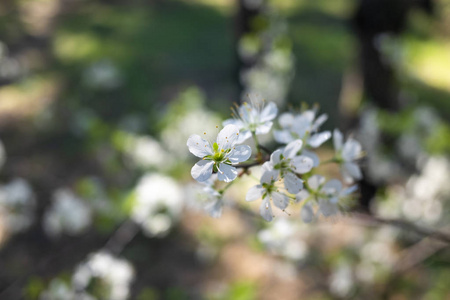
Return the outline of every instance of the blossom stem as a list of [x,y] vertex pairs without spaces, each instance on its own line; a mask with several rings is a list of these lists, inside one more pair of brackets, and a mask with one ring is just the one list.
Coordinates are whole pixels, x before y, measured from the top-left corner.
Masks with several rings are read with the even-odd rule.
[[235,181],[236,183],[236,180],[234,180],[230,182],[220,190],[217,192],[220,193],[222,195]]
[[261,156],[262,158],[261,148],[259,144],[259,142],[256,135],[255,131],[251,131],[252,136],[254,141],[257,152],[257,160],[260,160]]
[[325,160],[327,161],[320,162],[320,165],[323,165],[331,163],[338,163],[338,160],[335,158],[331,158],[333,159]]

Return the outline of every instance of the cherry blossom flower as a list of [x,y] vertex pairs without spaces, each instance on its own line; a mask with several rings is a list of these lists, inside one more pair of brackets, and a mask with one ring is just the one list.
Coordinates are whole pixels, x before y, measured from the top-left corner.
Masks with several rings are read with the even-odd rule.
[[239,130],[237,126],[233,125],[227,125],[218,134],[216,142],[211,143],[197,135],[191,135],[187,141],[187,145],[191,153],[203,159],[195,164],[191,170],[191,176],[199,182],[203,182],[209,179],[214,172],[218,174],[218,180],[228,182],[233,181],[237,176],[237,170],[233,165],[247,160],[251,154],[251,148],[247,145],[236,145],[239,137]]
[[101,251],[90,254],[86,261],[78,265],[72,278],[72,285],[75,291],[84,292],[99,283],[102,287],[102,299],[119,300],[124,300],[129,298],[131,284],[135,276],[134,270],[132,266],[127,260],[116,257],[106,251]]
[[167,235],[178,220],[183,208],[182,197],[182,191],[177,182],[170,177],[157,173],[146,173],[140,179],[135,189],[135,202],[131,212],[131,218],[141,226],[144,234],[150,237],[163,237]]
[[17,178],[4,185],[0,185],[0,226],[5,229],[10,233],[14,233],[23,232],[31,226],[34,220],[34,216],[36,208],[36,201],[34,193],[30,184],[25,179]]
[[287,144],[297,139],[301,139],[309,146],[313,148],[317,148],[325,142],[331,137],[331,133],[328,131],[318,133],[319,127],[327,120],[328,116],[323,114],[316,118],[316,112],[313,110],[307,110],[297,116],[291,113],[283,113],[279,118],[279,123],[282,129],[280,130],[274,130],[274,137],[276,141],[283,144]]
[[73,193],[70,189],[64,188],[59,188],[53,194],[53,201],[51,207],[45,212],[43,220],[43,227],[47,234],[52,237],[57,237],[64,233],[75,236],[86,231],[91,224],[93,215],[92,208],[82,199]]
[[242,131],[238,139],[238,144],[243,142],[252,136],[252,132],[258,135],[268,133],[272,127],[273,123],[272,120],[277,116],[278,110],[276,104],[273,102],[269,102],[268,105],[264,106],[264,101],[254,94],[249,94],[250,103],[244,102],[237,110],[234,114],[235,119],[228,119],[223,122],[224,126],[231,124],[236,126]]
[[213,174],[209,179],[204,182],[192,184],[188,192],[189,206],[197,210],[203,210],[207,212],[211,217],[215,218],[219,218],[222,214],[222,208],[224,203],[223,198],[221,193],[215,189],[214,184],[217,179],[217,174]]
[[336,128],[333,133],[333,140],[334,146],[336,153],[336,158],[337,162],[341,165],[341,172],[344,178],[344,181],[348,183],[352,183],[355,179],[358,180],[362,179],[361,169],[355,161],[362,157],[363,154],[361,144],[353,138],[348,138],[344,144],[343,140],[343,136],[341,132]]
[[302,237],[303,233],[297,223],[287,218],[277,218],[276,220],[264,229],[258,232],[258,239],[268,250],[277,255],[279,255],[293,261],[299,261],[305,258],[308,253],[308,246]]
[[258,199],[262,198],[262,202],[260,206],[260,213],[263,218],[267,221],[272,221],[273,217],[272,209],[271,204],[271,200],[275,206],[284,211],[288,205],[290,200],[288,196],[280,192],[278,188],[275,184],[278,178],[278,173],[274,171],[265,171],[261,177],[260,184],[253,187],[248,190],[246,197],[246,201],[254,201]]
[[[352,186],[347,188],[343,188],[342,182],[336,179],[332,179],[325,183],[325,177],[318,175],[312,175],[307,182],[309,192],[305,190],[295,196],[298,201],[302,201],[312,197],[318,202],[319,206],[318,212],[320,212],[325,216],[331,216],[337,214],[339,211],[339,202],[348,196],[356,190],[357,186]],[[304,204],[301,212],[301,216],[304,222],[308,223],[312,221],[315,215],[310,202]]]
[[290,194],[297,194],[303,187],[303,181],[295,174],[303,174],[309,172],[313,166],[313,160],[309,157],[302,155],[296,155],[301,150],[303,143],[301,140],[294,140],[287,145],[283,150],[279,149],[273,152],[269,162],[265,163],[265,168],[276,173],[275,177],[279,177],[283,178],[285,187]]

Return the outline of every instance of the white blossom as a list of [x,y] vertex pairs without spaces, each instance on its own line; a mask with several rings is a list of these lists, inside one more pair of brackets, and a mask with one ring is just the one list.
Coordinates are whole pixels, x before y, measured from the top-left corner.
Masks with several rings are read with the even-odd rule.
[[85,291],[91,283],[92,279],[97,279],[101,281],[103,287],[106,287],[105,291],[105,295],[100,295],[101,299],[118,300],[123,300],[128,299],[130,291],[130,285],[134,277],[134,272],[133,268],[129,262],[123,259],[118,258],[105,251],[101,251],[90,255],[86,262],[83,263],[78,266],[72,278],[72,284],[76,291]]
[[217,191],[214,187],[214,184],[217,179],[217,174],[213,174],[207,181],[190,185],[188,187],[187,194],[188,205],[192,208],[199,210],[203,210],[207,212],[211,217],[215,218],[219,218],[222,214],[222,210],[224,202],[223,199],[222,194]]
[[298,115],[295,115],[291,113],[283,113],[278,120],[282,130],[274,130],[274,137],[276,141],[283,144],[287,144],[297,139],[301,139],[307,145],[313,148],[317,148],[325,142],[331,137],[330,131],[318,132],[321,125],[327,120],[328,116],[323,114],[316,118],[316,112],[313,110],[307,110]]
[[333,133],[333,140],[334,146],[336,153],[336,158],[341,166],[341,171],[345,182],[352,183],[355,179],[358,180],[362,179],[362,175],[361,170],[356,161],[362,157],[362,148],[359,142],[352,138],[348,138],[344,144],[343,140],[343,136],[341,132],[336,128]]
[[171,164],[171,156],[167,152],[157,140],[150,136],[130,136],[125,146],[125,152],[131,159],[135,165],[144,168],[149,168],[153,167],[158,168],[164,168]]
[[277,172],[271,171],[265,171],[261,177],[259,185],[254,186],[250,188],[246,195],[246,201],[254,201],[262,198],[262,202],[260,206],[260,213],[263,218],[267,221],[272,221],[273,217],[271,202],[273,202],[275,206],[282,210],[285,210],[289,203],[290,199],[288,196],[280,192],[279,191],[278,187],[274,186],[277,179]]
[[273,253],[287,258],[296,261],[303,259],[308,254],[308,248],[306,243],[298,237],[299,233],[298,226],[291,221],[287,220],[287,218],[278,218],[267,228],[258,232],[258,239]]
[[271,129],[273,124],[272,120],[276,117],[278,110],[276,104],[270,101],[268,105],[264,106],[264,100],[260,99],[258,95],[253,94],[249,94],[250,103],[245,102],[238,108],[234,114],[235,119],[228,119],[223,122],[224,126],[231,124],[237,126],[241,133],[236,143],[241,143],[243,142],[252,136],[252,132],[258,135],[268,133]]
[[122,77],[118,69],[114,63],[110,60],[102,60],[94,63],[89,66],[85,71],[83,75],[83,79],[84,83],[90,87],[95,88],[107,90],[111,90],[116,88],[122,85],[123,81]]
[[204,182],[210,178],[214,170],[218,175],[218,180],[228,182],[234,180],[237,176],[237,170],[233,165],[247,160],[251,154],[251,148],[247,145],[236,145],[239,137],[239,129],[234,125],[226,125],[219,133],[216,142],[212,144],[198,135],[191,135],[187,141],[187,145],[191,153],[203,159],[195,164],[191,170],[191,174],[193,178],[200,182]]
[[44,214],[43,223],[44,230],[51,236],[58,236],[64,233],[71,235],[76,235],[85,231],[90,225],[92,221],[92,210],[84,201],[73,194],[73,192],[65,188],[57,189],[53,194],[53,200],[51,206]]
[[350,265],[341,263],[337,267],[333,272],[329,280],[330,287],[330,291],[335,295],[340,297],[344,297],[348,296],[355,283],[354,280],[352,270]]
[[288,192],[292,194],[297,194],[303,187],[303,181],[295,174],[303,174],[309,172],[313,166],[313,160],[309,157],[297,154],[301,150],[303,142],[300,140],[294,140],[287,145],[284,149],[278,149],[271,154],[270,161],[265,163],[265,167],[266,169],[274,172],[276,178],[280,177],[284,179],[284,185]]
[[6,184],[0,187],[0,219],[3,226],[5,226],[10,233],[14,233],[21,232],[29,228],[33,221],[36,204],[35,196],[29,183],[25,180],[21,178],[17,178]]
[[[342,183],[336,179],[332,179],[325,183],[325,177],[318,175],[312,175],[307,182],[309,192],[303,189],[296,197],[297,201],[303,201],[309,198],[312,198],[316,200],[319,206],[319,211],[325,216],[331,216],[337,214],[339,211],[339,202],[355,191],[357,187],[353,186],[344,189]],[[314,218],[315,214],[310,202],[304,204],[301,212],[301,216],[304,222],[307,223],[311,222]]]
[[52,279],[48,287],[48,288],[40,293],[39,300],[96,300],[96,298],[89,294],[85,292],[78,292],[73,288],[71,284],[66,282],[59,278]]
[[182,195],[182,191],[176,181],[169,177],[156,173],[146,173],[139,181],[135,189],[135,202],[131,214],[132,219],[136,222],[140,224],[145,234],[151,237],[157,236],[160,237],[166,235],[178,219],[183,207]]

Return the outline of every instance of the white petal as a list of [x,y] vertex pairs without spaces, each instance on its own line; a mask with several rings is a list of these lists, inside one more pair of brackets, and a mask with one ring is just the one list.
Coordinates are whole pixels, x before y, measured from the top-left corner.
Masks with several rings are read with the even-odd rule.
[[271,195],[272,200],[275,206],[282,210],[284,210],[289,204],[289,198],[285,195],[281,193],[277,192],[272,192]]
[[278,121],[281,127],[284,128],[291,127],[294,121],[294,117],[292,113],[284,113],[279,116]]
[[309,172],[313,167],[314,162],[313,161],[312,159],[306,156],[302,155],[300,156],[295,157],[291,160],[291,164],[293,168],[293,171],[297,173],[302,174]]
[[274,171],[273,164],[269,161],[267,161],[262,165],[261,170],[262,168],[262,173],[269,171]]
[[310,204],[311,203],[307,203],[302,207],[301,212],[301,217],[303,221],[303,222],[308,223],[312,222],[312,221],[314,218],[314,212]]
[[302,146],[303,143],[302,140],[298,139],[289,143],[285,148],[283,152],[283,155],[287,158],[294,158],[300,150]]
[[310,188],[314,190],[318,190],[320,186],[324,183],[325,179],[323,176],[319,175],[314,175],[310,177],[307,182],[308,182],[309,189]]
[[328,217],[329,216],[337,214],[339,212],[338,208],[336,204],[332,203],[325,199],[319,199],[319,206],[320,210],[324,216]]
[[277,142],[282,144],[286,144],[292,141],[293,139],[292,135],[291,135],[290,131],[286,130],[274,130],[274,137]]
[[247,140],[247,139],[251,138],[252,135],[251,134],[250,130],[242,130],[244,131],[240,131],[239,134],[238,138],[236,142],[236,144],[240,144]]
[[223,203],[221,199],[217,199],[216,201],[212,201],[206,204],[204,208],[207,213],[212,217],[214,218],[218,218],[221,217],[222,213],[222,211]]
[[200,182],[203,182],[207,180],[211,177],[213,169],[214,162],[209,160],[200,160],[192,167],[191,172],[192,177],[196,180]]
[[325,193],[329,195],[335,195],[339,194],[342,188],[342,182],[337,179],[331,179],[323,185],[322,190]]
[[237,176],[237,171],[235,167],[222,163],[220,163],[218,169],[218,180],[226,182],[230,182],[234,180]]
[[273,215],[271,205],[268,198],[266,197],[262,202],[260,206],[260,213],[261,215],[265,220],[269,222],[272,221],[273,217]]
[[343,190],[342,189],[341,196],[346,196],[354,192],[358,189],[358,186],[356,185],[352,185],[354,186],[351,186]]
[[313,131],[317,131],[322,124],[328,119],[328,115],[327,114],[323,114],[321,115],[315,120],[313,125],[312,128]]
[[261,198],[265,190],[261,185],[257,185],[252,187],[248,190],[248,191],[246,195],[246,201],[253,201]]
[[343,143],[343,136],[341,132],[337,129],[336,128],[333,132],[333,142],[335,151],[338,151],[342,149]]
[[228,119],[224,121],[223,121],[222,125],[224,126],[229,125],[234,125],[240,129],[244,127],[244,125],[242,121],[238,119],[230,118],[232,119]]
[[[215,198],[220,196],[220,193],[211,186],[206,186],[202,188],[202,191],[210,198]],[[201,183],[204,184],[211,180],[211,178],[216,177],[214,173],[207,181]]]
[[242,119],[244,123],[252,123],[254,118],[254,111],[253,107],[246,102],[245,102],[238,108],[240,118]]
[[311,151],[305,149],[303,150],[302,151],[302,155],[303,155],[312,159],[313,161],[313,167],[315,167],[319,166],[320,162],[320,160],[317,154]]
[[296,194],[296,202],[300,202],[308,198],[309,198],[310,194],[309,193],[306,189],[301,190],[299,193]]
[[263,110],[261,113],[260,120],[262,122],[272,121],[277,115],[278,111],[276,104],[274,102],[270,102]]
[[331,138],[331,132],[327,131],[319,133],[313,135],[309,138],[308,143],[311,147],[316,148],[318,147]]
[[306,120],[307,120],[311,125],[313,121],[314,121],[316,113],[315,110],[309,109],[311,110],[307,110],[301,113],[301,117]]
[[303,185],[302,180],[295,175],[291,173],[287,173],[284,178],[284,184],[289,193],[294,194],[298,194],[303,187]]
[[231,154],[228,158],[232,163],[236,163],[243,162],[247,160],[248,160],[251,155],[251,147],[247,145],[237,145],[231,150]]
[[268,121],[268,122],[263,123],[257,126],[255,133],[258,135],[262,134],[266,134],[271,130],[273,123]]
[[348,172],[345,168],[342,167],[341,169],[341,173],[343,178],[343,182],[347,183],[348,184],[354,183],[355,180],[354,179]]
[[202,158],[213,153],[210,145],[209,142],[203,139],[198,135],[192,135],[188,138],[187,143],[187,145],[189,149],[190,152],[196,156]]
[[226,125],[219,133],[217,139],[217,144],[219,145],[219,149],[227,149],[232,148],[237,141],[239,136],[239,130],[237,126],[233,125],[229,124],[231,125]]
[[294,123],[292,127],[292,131],[296,133],[298,135],[297,138],[303,138],[306,132],[310,130],[311,123],[309,119],[302,114],[303,115],[298,116],[294,119]]
[[345,161],[351,161],[357,159],[361,154],[362,149],[361,144],[357,141],[351,138],[349,138],[344,145],[343,148],[342,152],[342,156]]
[[279,171],[275,170],[271,170],[273,171],[266,171],[262,174],[261,179],[260,178],[261,183],[269,183],[269,185],[272,181],[276,181],[278,179],[279,175]]
[[282,155],[283,151],[279,149],[278,149],[272,153],[270,158],[270,162],[274,165],[278,164],[281,160],[280,156]]
[[330,203],[335,204],[337,204],[339,202],[339,198],[337,197],[333,197],[329,198]]
[[348,162],[349,163],[344,163],[343,167],[348,174],[353,178],[357,180],[358,180],[362,179],[362,175],[361,171],[359,167],[356,163],[352,163]]

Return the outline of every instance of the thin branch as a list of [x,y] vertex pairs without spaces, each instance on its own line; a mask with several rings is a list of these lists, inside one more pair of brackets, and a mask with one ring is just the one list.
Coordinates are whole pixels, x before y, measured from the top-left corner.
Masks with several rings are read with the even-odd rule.
[[449,247],[447,243],[437,240],[429,238],[425,238],[420,241],[412,246],[402,251],[400,257],[397,261],[394,266],[394,273],[403,273],[419,264],[436,253],[442,249]]
[[130,219],[125,220],[119,227],[111,236],[105,244],[103,249],[117,256],[121,253],[128,243],[136,236],[140,229],[139,225]]
[[262,145],[259,145],[260,149],[265,151],[268,155],[270,155],[274,152],[272,151],[266,147]]
[[351,215],[356,218],[361,220],[367,222],[374,224],[374,225],[379,224],[389,225],[397,227],[401,229],[414,232],[422,236],[436,239],[446,243],[450,243],[450,234],[441,231],[435,230],[428,228],[422,227],[404,220],[396,219],[390,219],[377,217],[366,213],[359,213],[353,212]]

